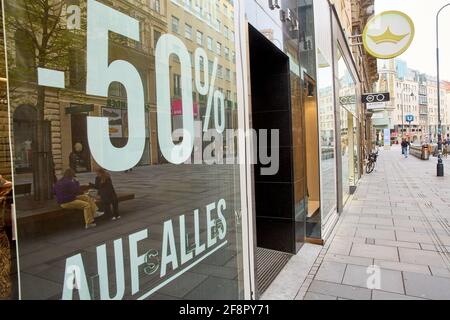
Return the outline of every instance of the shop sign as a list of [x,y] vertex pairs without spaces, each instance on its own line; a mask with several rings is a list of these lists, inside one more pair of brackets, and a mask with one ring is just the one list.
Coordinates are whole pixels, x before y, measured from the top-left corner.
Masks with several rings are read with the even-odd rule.
[[[125,109],[129,106],[128,105],[127,101],[122,100],[108,99],[106,105],[107,107],[115,109]],[[146,110],[150,109],[150,105],[151,104],[147,103],[145,105]]]
[[367,110],[381,110],[386,108],[386,104],[383,102],[378,102],[374,103],[368,103],[367,106]]
[[343,105],[351,105],[356,103],[356,97],[355,95],[351,95],[349,96],[345,96],[339,97],[340,104]]
[[[177,99],[172,102],[172,115],[177,116],[183,115],[183,104],[181,99]],[[198,116],[199,112],[198,103],[194,103],[193,105],[194,115],[195,117]]]
[[362,95],[362,103],[372,103],[389,102],[390,100],[390,93],[368,93]]
[[94,105],[92,104],[87,105],[83,104],[77,104],[71,103],[69,108],[68,106],[65,110],[66,115],[72,114],[76,114],[93,112],[94,110]]
[[362,37],[364,46],[368,53],[377,58],[384,59],[391,59],[401,55],[403,53],[409,48],[414,38],[415,32],[414,24],[411,18],[403,12],[397,11],[385,11],[371,18],[365,27]]
[[406,122],[410,123],[414,121],[414,115],[406,115]]

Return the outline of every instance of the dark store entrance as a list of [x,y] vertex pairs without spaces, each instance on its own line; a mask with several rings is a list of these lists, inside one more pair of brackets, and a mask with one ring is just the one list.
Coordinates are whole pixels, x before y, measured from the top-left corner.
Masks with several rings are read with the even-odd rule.
[[[293,179],[294,179],[292,135],[290,75],[289,58],[253,26],[249,25],[249,41],[252,105],[252,119],[253,127],[258,133],[258,141],[254,142],[258,149],[258,154],[262,151],[269,155],[273,155],[276,150],[279,154],[279,169],[275,175],[266,175],[262,174],[261,168],[268,167],[259,163],[254,166],[254,179],[257,245],[256,256],[258,287],[260,295],[264,292],[296,251],[295,195]],[[270,138],[270,130],[279,129],[279,141],[278,150],[272,149]],[[261,150],[260,140],[260,129],[268,129],[267,150]]]

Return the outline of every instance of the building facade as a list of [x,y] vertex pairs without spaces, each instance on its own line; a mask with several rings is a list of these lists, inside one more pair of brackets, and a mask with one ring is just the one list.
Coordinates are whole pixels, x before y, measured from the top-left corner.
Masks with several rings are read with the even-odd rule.
[[[406,62],[399,60],[389,60],[380,62],[380,80],[377,85],[380,91],[391,92],[391,101],[386,104],[386,109],[377,112],[380,116],[378,124],[380,131],[384,128],[389,128],[391,131],[391,139],[393,143],[400,143],[403,137],[415,144],[426,143],[437,143],[438,135],[438,114],[437,91],[437,83],[436,78],[412,69],[407,66]],[[444,137],[449,133],[449,122],[448,83],[442,80],[441,87],[441,120]],[[408,118],[413,121],[408,121]]]
[[[21,299],[252,299],[260,297],[276,274],[268,262],[284,263],[307,242],[324,244],[363,174],[364,160],[371,141],[371,116],[361,102],[361,94],[372,91],[377,77],[377,64],[356,41],[373,12],[373,1],[288,0],[284,1],[178,0],[84,0],[54,1],[50,7],[30,6],[30,0],[8,1],[5,8],[5,28],[8,59],[9,102],[1,128],[11,133],[12,174],[6,171],[11,160],[5,156],[5,174],[14,177],[15,231],[20,242],[18,252]],[[122,218],[98,217],[94,227],[88,215],[97,213],[69,207],[53,194],[61,181],[79,184],[84,197],[102,208],[111,202],[94,189],[96,177],[104,179],[103,169],[112,181]],[[40,23],[44,20],[27,21],[26,17],[51,17],[44,25],[53,25],[52,33]]]

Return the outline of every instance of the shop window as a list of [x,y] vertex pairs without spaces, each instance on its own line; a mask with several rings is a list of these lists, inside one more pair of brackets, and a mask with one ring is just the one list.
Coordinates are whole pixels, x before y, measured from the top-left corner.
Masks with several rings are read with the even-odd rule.
[[[219,66],[218,77],[227,77],[236,71],[235,65],[227,64],[224,71],[225,58],[217,57],[213,38],[208,38],[208,50],[203,49],[204,35],[210,34],[218,16],[214,14],[211,23],[205,22],[210,6],[204,7],[205,1],[168,0],[164,2],[155,0],[135,1],[91,1],[91,7],[83,7],[83,17],[102,11],[94,20],[107,32],[94,31],[95,37],[88,37],[85,22],[76,33],[58,27],[48,40],[50,45],[58,47],[62,43],[66,44],[55,59],[48,59],[47,69],[64,70],[67,88],[44,89],[36,79],[35,50],[26,32],[15,32],[11,19],[18,19],[21,26],[43,32],[42,14],[33,11],[39,6],[20,7],[20,1],[5,0],[6,51],[13,61],[8,67],[11,82],[17,85],[11,98],[12,140],[14,179],[28,193],[15,197],[18,238],[18,273],[21,277],[20,291],[22,299],[150,299],[173,298],[189,300],[207,299],[230,300],[244,298],[242,227],[239,153],[224,156],[227,131],[223,133],[224,145],[219,144],[220,136],[209,138],[198,127],[203,128],[209,95],[226,90],[226,101],[238,90],[235,83],[213,82],[210,75],[200,72],[200,82],[193,63],[193,53],[200,49],[203,57],[199,67],[204,71],[207,62],[211,73],[216,59]],[[218,134],[222,133],[219,120],[223,120],[225,129],[237,130],[237,115],[224,104],[225,115],[217,121],[213,107],[208,127]],[[60,195],[65,182],[75,187],[69,199]],[[234,24],[225,19],[221,23],[230,33],[234,28]],[[112,28],[108,23],[116,21],[118,16],[123,20]],[[167,26],[162,25],[161,10],[167,18]],[[105,193],[105,183],[115,189]],[[130,34],[140,36],[139,40],[129,39]],[[40,270],[38,275],[33,275],[27,270]],[[85,202],[81,208],[73,199]],[[232,11],[233,3],[227,3],[228,10]],[[56,6],[65,1],[51,1]],[[100,218],[97,208],[105,212]],[[153,50],[137,50],[149,46]],[[235,46],[228,44],[230,50],[236,50]]]

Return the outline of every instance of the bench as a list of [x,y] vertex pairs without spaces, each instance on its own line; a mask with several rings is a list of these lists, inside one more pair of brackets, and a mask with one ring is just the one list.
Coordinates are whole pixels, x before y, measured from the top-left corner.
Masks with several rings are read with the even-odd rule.
[[14,187],[14,192],[16,196],[19,195],[29,195],[31,194],[32,184],[30,183],[24,183],[20,184],[15,184]]
[[410,147],[410,154],[422,160],[429,160],[430,156],[430,151],[428,145],[419,145],[411,144]]
[[[17,220],[18,224],[25,224],[48,221],[67,216],[72,215],[74,210],[66,209],[61,208],[54,199],[45,201],[35,201],[32,196],[26,196],[17,201],[16,205],[17,209]],[[135,199],[135,193],[117,193],[119,203]],[[82,191],[89,189],[88,186],[81,186]],[[80,211],[79,218],[82,219],[83,215]]]

